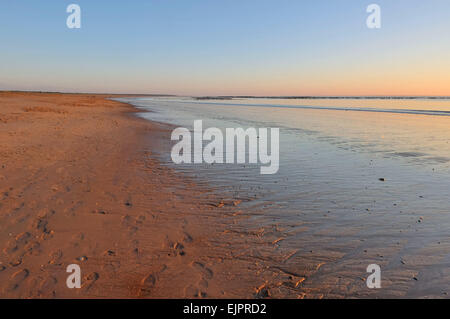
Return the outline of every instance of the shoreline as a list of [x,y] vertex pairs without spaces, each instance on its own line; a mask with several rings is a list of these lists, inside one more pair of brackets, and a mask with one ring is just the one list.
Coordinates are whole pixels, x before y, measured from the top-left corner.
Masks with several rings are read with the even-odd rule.
[[[280,144],[280,151],[283,155],[283,162],[277,175],[263,176],[249,167],[218,165],[177,165],[174,169],[198,181],[202,181],[223,198],[243,200],[238,207],[243,218],[236,223],[230,218],[226,231],[235,234],[226,240],[237,252],[234,256],[235,260],[244,259],[257,265],[257,275],[265,292],[254,295],[275,298],[442,298],[447,295],[448,281],[438,276],[436,271],[444,271],[448,252],[447,223],[444,212],[448,210],[448,196],[443,190],[448,188],[446,166],[437,166],[425,158],[419,163],[412,160],[386,156],[384,150],[387,145],[400,155],[414,146],[427,147],[428,143],[419,143],[427,137],[433,138],[440,127],[445,128],[446,118],[435,118],[432,132],[426,130],[420,116],[411,122],[404,117],[372,117],[347,113],[332,113],[272,108],[266,117],[257,107],[251,108],[231,109],[226,105],[211,107],[198,103],[188,107],[177,102],[160,104],[158,99],[146,102],[128,100],[143,109],[155,112],[141,115],[149,120],[161,119],[187,128],[198,117],[218,128],[231,127],[237,123],[245,127],[268,127],[276,118],[284,128]],[[366,284],[368,266],[375,263],[383,269],[383,289],[370,289]],[[417,141],[398,145],[386,140],[394,136],[410,138],[412,122],[417,132]],[[386,135],[385,143],[378,143],[376,138],[380,133]],[[363,142],[373,141],[373,149],[361,147]],[[315,127],[319,131],[315,136],[307,131]],[[446,150],[445,139],[438,143]],[[362,138],[357,135],[360,130],[366,133]],[[163,156],[163,162],[171,160]],[[326,136],[335,138],[321,139]],[[350,120],[357,120],[358,125]]]
[[[139,117],[136,113],[145,112],[129,104],[109,99],[110,95],[16,93],[0,93],[0,298],[229,298],[387,298],[447,296],[446,278],[435,274],[444,267],[450,244],[446,236],[445,216],[436,211],[426,212],[430,198],[422,191],[408,193],[408,200],[394,196],[384,196],[391,182],[382,183],[375,177],[393,175],[388,165],[368,174],[363,181],[379,193],[349,192],[348,196],[362,195],[362,201],[336,200],[334,191],[322,199],[336,201],[321,210],[312,194],[322,194],[317,189],[329,182],[328,155],[314,158],[303,170],[323,168],[307,180],[292,188],[285,175],[277,175],[276,185],[265,180],[222,180],[231,171],[195,168],[185,170],[165,162],[172,146],[170,136],[174,126]],[[348,154],[334,153],[345,165],[340,168],[346,179],[335,177],[332,189],[339,190],[342,182],[362,179],[359,171],[351,173],[356,164],[367,172],[367,162],[348,161]],[[385,267],[382,290],[366,289],[366,266],[374,262]],[[66,269],[71,263],[81,266],[82,289],[69,289],[66,284],[68,276]],[[258,183],[265,183],[267,196],[257,198]],[[425,171],[413,178],[423,181],[436,181]],[[409,210],[402,200],[409,203],[414,199],[422,211]],[[286,200],[295,200],[291,206],[277,206]],[[294,192],[285,194],[280,187]],[[373,198],[373,205],[366,205]]]
[[[234,255],[239,249],[233,242],[238,235],[226,231],[231,217],[234,224],[240,217],[235,215],[236,207],[217,205],[219,199],[189,179],[160,164],[152,155],[152,150],[169,141],[170,131],[163,125],[133,116],[138,110],[131,105],[107,99],[109,95],[94,95],[9,92],[0,94],[0,140],[2,144],[0,182],[0,298],[254,298],[265,279],[254,275],[257,267],[252,260],[234,259]],[[82,289],[68,289],[66,267],[70,264],[79,264],[82,275]]]

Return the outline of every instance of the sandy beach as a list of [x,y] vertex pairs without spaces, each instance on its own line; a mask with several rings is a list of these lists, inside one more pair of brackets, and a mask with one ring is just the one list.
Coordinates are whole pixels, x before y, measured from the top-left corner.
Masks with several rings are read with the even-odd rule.
[[[0,198],[0,298],[166,298],[205,297],[212,298],[253,297],[259,293],[264,294],[264,279],[255,275],[257,265],[247,260],[230,258],[240,250],[238,244],[231,246],[229,236],[240,237],[226,230],[230,221],[234,224],[239,217],[232,203],[220,204],[220,199],[215,198],[186,178],[182,178],[169,168],[162,167],[152,156],[152,151],[170,132],[167,127],[134,117],[134,107],[109,100],[103,95],[2,92],[0,96]],[[68,289],[66,285],[66,267],[70,264],[79,264],[82,272],[82,289]]]
[[[232,1],[82,1],[71,3],[52,1],[0,1],[2,51],[0,57],[0,301],[7,298],[17,311],[16,299],[78,300],[105,304],[100,309],[122,308],[129,313],[139,303],[152,315],[156,311],[186,317],[256,316],[265,314],[252,306],[267,305],[267,317],[277,317],[278,309],[303,314],[306,299],[450,299],[450,279],[450,44],[443,35],[450,27],[450,1],[380,1],[374,4],[355,1]],[[330,308],[311,303],[314,311]]]
[[[311,146],[303,142],[301,152],[292,161],[293,167],[286,158],[279,175],[265,179],[244,169],[209,166],[194,168],[175,167],[162,160],[170,153],[172,125],[142,118],[144,110],[110,99],[122,96],[103,95],[9,92],[0,92],[0,298],[300,298],[447,297],[448,277],[447,265],[449,246],[444,210],[449,201],[429,187],[411,191],[408,185],[418,180],[444,190],[446,181],[433,173],[417,170],[412,180],[408,171],[385,160],[379,162],[381,166],[373,168],[373,161],[358,161],[358,157],[341,152],[326,153],[318,159],[317,143],[310,136]],[[373,290],[366,287],[367,265],[375,262],[383,267],[383,289]],[[72,264],[81,266],[82,289],[68,289],[66,267]],[[329,168],[336,163],[340,163],[340,169],[330,175]],[[357,187],[341,193],[343,185]],[[292,145],[299,142],[288,138],[285,144]],[[200,113],[207,117],[208,109],[201,108]],[[151,103],[165,106],[163,99]],[[442,201],[443,208],[430,209]],[[379,176],[389,176],[388,180],[381,182]],[[303,166],[297,168],[299,157]],[[289,167],[297,169],[298,177]],[[435,123],[446,123],[444,118]]]

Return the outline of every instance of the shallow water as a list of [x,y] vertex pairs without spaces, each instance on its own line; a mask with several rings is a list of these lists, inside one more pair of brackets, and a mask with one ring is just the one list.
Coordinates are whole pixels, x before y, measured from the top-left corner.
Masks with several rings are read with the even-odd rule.
[[[264,244],[259,248],[248,250],[247,257],[263,259],[283,273],[306,278],[299,287],[273,287],[275,296],[343,297],[347,296],[420,297],[446,297],[450,290],[450,150],[450,100],[432,100],[428,99],[406,100],[319,99],[305,100],[265,99],[244,99],[196,101],[189,98],[138,98],[122,99],[150,112],[141,114],[143,118],[192,128],[193,120],[202,119],[204,129],[208,127],[280,127],[280,171],[274,175],[259,175],[259,165],[178,165],[178,169],[185,174],[194,175],[212,188],[225,200],[241,199],[243,203],[237,208],[249,216],[241,232],[247,236],[257,233]],[[382,289],[372,290],[365,286],[366,268],[371,263],[380,264],[382,271]],[[161,154],[161,158],[171,167],[170,154]]]

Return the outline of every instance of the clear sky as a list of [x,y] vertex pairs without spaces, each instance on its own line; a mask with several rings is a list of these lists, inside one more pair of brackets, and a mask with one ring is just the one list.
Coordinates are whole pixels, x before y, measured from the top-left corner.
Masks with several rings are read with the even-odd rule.
[[[1,0],[0,5],[0,89],[49,90],[76,92],[157,93],[197,95],[450,95],[450,0],[310,0],[138,0],[134,1],[78,0],[67,1],[61,0]],[[382,29],[368,29],[366,25],[366,8],[371,2],[381,5]],[[66,7],[72,3],[80,4],[82,29],[68,29]]]

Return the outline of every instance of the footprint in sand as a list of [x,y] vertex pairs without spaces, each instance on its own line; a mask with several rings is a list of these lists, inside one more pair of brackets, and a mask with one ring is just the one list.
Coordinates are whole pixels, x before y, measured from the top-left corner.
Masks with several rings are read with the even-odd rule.
[[138,295],[142,297],[143,296],[147,296],[151,294],[151,291],[154,287],[157,281],[157,278],[155,274],[152,273],[147,275],[141,280],[140,287]]
[[168,256],[173,257],[179,256],[183,256],[186,254],[184,249],[185,249],[184,245],[183,244],[179,242],[175,242],[171,241],[167,236],[165,246],[169,249]]
[[51,259],[50,260],[48,263],[54,265],[52,264],[60,265],[62,264],[61,261],[63,254],[62,250],[59,249],[54,251],[49,255]]
[[199,262],[193,262],[192,265],[193,268],[197,270],[203,275],[204,279],[208,279],[206,280],[212,279],[213,275],[213,271],[205,266],[203,263]]
[[257,299],[262,299],[269,298],[270,296],[270,290],[268,286],[265,285],[267,284],[263,284],[263,285],[257,288],[254,297]]
[[49,239],[53,237],[54,232],[49,229],[48,226],[48,218],[55,213],[53,212],[55,211],[45,211],[39,216],[31,223],[31,228],[38,231],[42,233],[41,240],[45,240]]
[[179,243],[178,242],[174,243],[169,242],[168,245],[170,250],[168,254],[168,256],[174,257],[179,256],[184,256],[185,254],[184,247],[185,246]]
[[82,289],[86,292],[90,290],[98,279],[99,279],[100,275],[96,272],[94,272],[84,277],[83,280]]
[[110,249],[103,252],[103,255],[106,260],[104,265],[102,265],[102,270],[106,271],[107,272],[114,272],[118,270],[116,269],[119,269],[121,264],[120,261],[116,260],[114,260],[116,256],[117,255],[115,251]]
[[185,287],[184,292],[186,298],[205,298],[207,297],[207,293],[192,285],[188,285],[190,286]]
[[55,297],[56,295],[55,288],[58,281],[56,281],[58,280],[54,277],[51,276],[43,280],[40,286],[38,291],[38,295],[41,297]]
[[47,229],[48,223],[48,221],[44,218],[38,218],[33,221],[31,226],[32,228],[37,230],[43,233],[48,233],[48,227]]
[[142,297],[151,295],[151,293],[153,289],[157,283],[158,279],[158,276],[162,273],[168,268],[167,265],[163,264],[157,270],[153,272],[148,274],[141,280],[139,288],[138,296]]
[[40,243],[37,241],[33,241],[35,240],[31,241],[24,247],[27,254],[30,255],[35,256],[40,255],[41,251],[40,247]]
[[25,232],[18,235],[13,239],[9,240],[4,250],[5,254],[9,254],[13,253],[22,248],[27,244],[31,237],[31,235],[29,232]]
[[196,285],[190,285],[186,287],[184,291],[185,293],[185,297],[188,298],[194,297],[195,298],[206,298],[207,294],[205,290],[207,289],[209,285],[208,280],[213,279],[213,271],[205,266],[203,263],[195,261],[196,262],[191,263],[191,267],[200,273],[201,278]]
[[177,243],[174,244],[173,247],[172,246],[175,256],[177,255],[184,256],[185,254],[184,247],[185,246],[181,244],[177,242]]
[[27,269],[23,269],[16,272],[11,276],[8,288],[6,289],[9,291],[13,291],[20,287],[20,286],[23,282],[29,275],[29,271]]
[[207,280],[203,279],[198,283],[198,284],[200,288],[204,289],[208,288],[209,285]]
[[22,264],[22,260],[23,260],[21,256],[19,256],[17,257],[8,263],[13,267],[16,267]]

